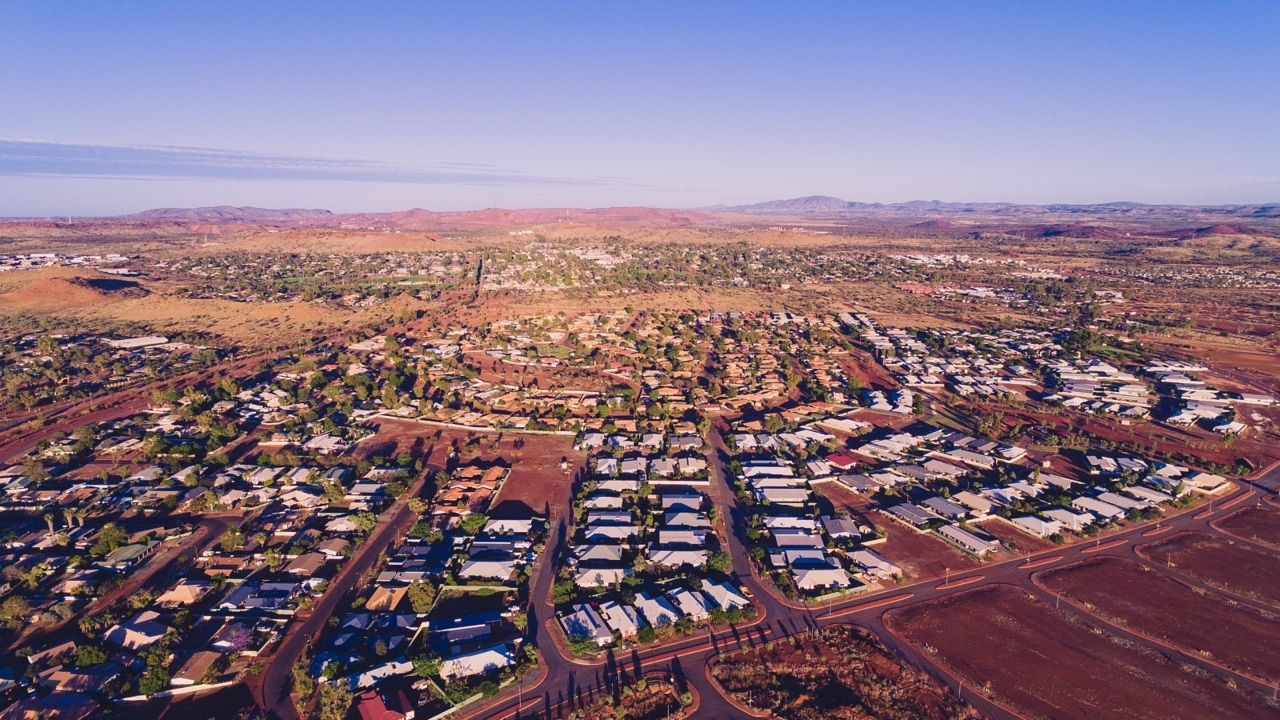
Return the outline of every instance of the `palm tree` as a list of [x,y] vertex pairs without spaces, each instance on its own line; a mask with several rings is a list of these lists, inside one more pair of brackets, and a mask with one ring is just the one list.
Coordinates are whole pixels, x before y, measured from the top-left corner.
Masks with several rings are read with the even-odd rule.
[[50,535],[54,535],[54,514],[51,512],[45,512],[43,517],[48,526]]

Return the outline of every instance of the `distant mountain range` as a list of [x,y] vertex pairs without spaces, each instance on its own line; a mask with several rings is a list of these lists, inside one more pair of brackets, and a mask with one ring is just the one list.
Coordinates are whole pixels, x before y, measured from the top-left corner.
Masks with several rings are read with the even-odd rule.
[[[1280,203],[1200,206],[1128,203],[1027,205],[1008,203],[964,203],[921,201],[888,204],[852,202],[829,196],[811,196],[736,206],[719,206],[688,210],[645,207],[498,209],[458,212],[440,212],[418,209],[384,213],[336,213],[322,209],[269,209],[228,206],[154,209],[135,214],[105,218],[76,218],[71,224],[82,228],[93,225],[213,232],[260,228],[301,229],[399,230],[432,232],[517,231],[549,226],[613,229],[705,228],[771,225],[819,226],[876,235],[943,237],[1014,235],[1029,238],[1059,238],[1120,239],[1139,235],[1150,238],[1191,238],[1209,235],[1257,235],[1280,238]],[[62,218],[7,220],[11,223],[63,227]]]
[[1117,202],[1097,204],[1062,204],[1040,205],[1005,203],[961,203],[936,201],[913,201],[891,204],[852,202],[829,196],[808,196],[787,200],[776,200],[746,205],[710,207],[708,211],[729,213],[799,215],[826,214],[955,214],[1019,215],[1054,214],[1118,215],[1201,214],[1240,217],[1280,218],[1280,203],[1245,205],[1192,206],[1188,205],[1151,205],[1129,202]]

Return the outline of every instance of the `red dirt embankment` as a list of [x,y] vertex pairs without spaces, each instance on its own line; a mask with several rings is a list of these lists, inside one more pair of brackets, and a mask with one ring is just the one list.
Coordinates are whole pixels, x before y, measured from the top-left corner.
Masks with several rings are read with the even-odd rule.
[[1265,704],[1265,700],[1228,687],[1220,678],[1187,672],[1160,653],[1125,642],[1107,632],[1096,632],[1080,617],[1029,596],[1026,592],[1007,585],[993,585],[886,613],[888,627],[966,680],[966,684],[1010,707],[1024,717],[1063,720],[1098,720],[1102,718],[1201,718],[1219,720],[1226,718],[1280,718],[1280,710]]
[[1164,541],[1139,547],[1137,551],[1143,558],[1168,567],[1180,574],[1216,588],[1280,608],[1280,556],[1245,543],[1203,533],[1188,532],[1174,536]]
[[1199,592],[1160,572],[1121,558],[1099,558],[1086,563],[1049,572],[1041,578],[1040,585],[1083,606],[1090,614],[1237,672],[1268,683],[1280,676],[1280,616],[1259,612],[1215,594]]

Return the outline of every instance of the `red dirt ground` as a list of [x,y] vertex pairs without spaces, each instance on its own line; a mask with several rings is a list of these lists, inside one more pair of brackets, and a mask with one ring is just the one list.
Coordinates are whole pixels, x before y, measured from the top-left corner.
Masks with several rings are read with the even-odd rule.
[[[495,508],[505,501],[522,502],[539,514],[547,503],[566,496],[572,479],[571,475],[585,455],[572,449],[572,438],[565,436],[530,434],[514,432],[475,432],[435,426],[408,420],[383,420],[377,434],[361,443],[361,448],[383,448],[379,453],[390,456],[419,444],[422,451],[431,451],[428,463],[434,467],[443,467],[455,442],[461,448],[460,463],[497,461],[511,467],[512,471],[491,506]],[[470,438],[478,439],[479,445],[469,449],[465,446]],[[568,460],[568,472],[560,468],[561,458]],[[393,444],[396,451],[387,451]]]
[[898,384],[890,374],[865,351],[854,349],[847,357],[837,358],[837,362],[850,378],[855,378],[862,382],[864,387],[879,389],[890,389],[898,387]]
[[1270,503],[1259,506],[1250,506],[1226,518],[1215,523],[1217,527],[1231,534],[1259,543],[1268,545],[1280,550],[1280,510]]
[[873,501],[869,498],[854,492],[836,481],[814,483],[813,488],[824,498],[830,502],[833,508],[842,509],[858,515],[865,515]]
[[1137,549],[1140,555],[1158,564],[1166,564],[1179,573],[1214,587],[1275,606],[1280,608],[1280,556],[1245,543],[1203,533],[1190,532],[1180,534],[1161,542],[1141,546]]
[[1101,558],[1051,572],[1041,577],[1040,584],[1083,605],[1090,613],[1140,634],[1177,647],[1238,672],[1269,682],[1280,677],[1280,617],[1255,611],[1218,595],[1199,592],[1160,572],[1121,558]]
[[884,526],[889,532],[886,542],[872,548],[879,554],[902,569],[909,580],[914,580],[944,576],[948,567],[952,575],[980,566],[977,561],[946,544],[943,540],[931,535],[918,533],[880,515],[873,515],[877,526]]
[[995,585],[887,613],[885,622],[907,640],[966,679],[969,683],[1026,718],[1052,718],[1056,720],[1099,720],[1103,718],[1213,718],[1280,718],[1280,712],[1212,677],[1199,676],[1183,670],[1160,654],[1127,644],[1107,633],[1095,632],[1081,618],[1030,597],[1027,593],[1007,585]]

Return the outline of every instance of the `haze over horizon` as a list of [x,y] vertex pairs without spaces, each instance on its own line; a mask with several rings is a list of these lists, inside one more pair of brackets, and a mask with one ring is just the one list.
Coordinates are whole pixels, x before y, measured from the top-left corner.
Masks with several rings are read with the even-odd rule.
[[1077,3],[1067,7],[1007,2],[915,5],[815,3],[796,8],[764,4],[643,6],[489,3],[434,7],[401,2],[377,12],[339,4],[99,5],[11,2],[0,11],[0,128],[0,216],[117,215],[160,207],[235,206],[323,208],[339,212],[502,208],[644,206],[683,208],[744,204],[818,194],[865,202],[943,201],[1032,203],[1250,204],[1280,201],[1280,142],[1274,120],[1280,109],[1280,47],[1271,36],[1280,24],[1280,5],[1272,3]]

